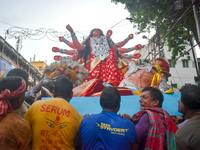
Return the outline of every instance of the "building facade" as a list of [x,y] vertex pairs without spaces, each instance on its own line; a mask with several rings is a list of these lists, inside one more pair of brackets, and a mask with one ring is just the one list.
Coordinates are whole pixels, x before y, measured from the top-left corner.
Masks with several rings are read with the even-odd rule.
[[42,76],[43,74],[43,72],[45,68],[47,65],[44,61],[34,61],[30,63],[32,64],[31,65],[38,70],[38,71]]
[[29,81],[31,85],[35,85],[36,83],[42,79],[42,74],[38,71],[19,53],[8,43],[7,43],[5,39],[0,36],[0,70],[5,70],[6,75],[11,69],[15,68],[19,68],[25,70],[29,75]]

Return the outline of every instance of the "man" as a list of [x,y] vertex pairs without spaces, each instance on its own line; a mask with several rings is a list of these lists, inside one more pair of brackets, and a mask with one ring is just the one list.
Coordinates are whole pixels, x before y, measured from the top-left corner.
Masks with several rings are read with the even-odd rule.
[[[27,72],[19,68],[15,68],[13,69],[12,69],[8,72],[7,77],[14,76],[22,77],[25,81],[26,83],[26,91],[27,93],[28,81],[29,76]],[[24,118],[25,114],[29,108],[30,106],[30,104],[29,104],[25,101],[24,101],[20,108],[14,111],[17,113],[17,114],[23,118]],[[26,98],[24,99],[26,100]],[[25,94],[26,96],[26,93]]]
[[[185,113],[183,109],[183,105],[181,101],[182,100],[178,100],[178,111],[184,115],[183,117],[184,121],[183,121],[177,125],[178,127],[179,128],[185,124],[189,119],[187,118]],[[184,86],[180,89],[180,93],[183,87],[184,89]]]
[[200,87],[199,87],[195,85],[185,85],[187,86],[183,86],[180,91],[181,93],[181,99],[178,101],[180,101],[179,106],[186,116],[189,120],[183,125],[179,128],[175,135],[176,139],[176,144],[177,150],[181,150],[185,149],[190,150],[199,150],[200,148],[200,141],[199,137],[200,133],[199,127],[200,129],[200,94],[199,96],[200,91]]
[[174,135],[177,129],[175,124],[173,120],[169,114],[164,110],[162,109],[163,97],[163,96],[160,90],[156,88],[150,87],[145,87],[142,91],[142,93],[139,102],[142,110],[132,116],[132,118],[126,114],[121,115],[128,119],[129,119],[135,123],[137,123],[135,127],[136,131],[136,141],[133,147],[137,150],[142,150],[147,149],[152,150],[156,149],[163,150],[169,149],[171,150],[175,150],[175,135]]
[[28,84],[28,80],[29,76],[27,72],[19,68],[16,68],[12,69],[8,72],[7,77],[12,76],[19,76],[23,78],[25,80],[26,84],[26,89],[27,91]]
[[134,124],[130,121],[118,115],[117,113],[120,107],[121,98],[119,92],[116,88],[112,87],[105,87],[100,97],[100,104],[102,108],[102,112],[100,114],[96,114],[89,116],[85,117],[82,122],[79,131],[79,143],[81,146],[83,150],[103,149],[114,150],[126,150],[131,149],[134,143],[136,134]]
[[75,146],[74,142],[76,134],[77,134],[82,120],[82,116],[78,112],[69,102],[73,94],[72,90],[73,86],[71,81],[66,77],[62,77],[55,82],[54,95],[55,99],[50,99],[41,101],[37,101],[32,104],[25,116],[25,118],[31,126],[32,132],[32,150],[47,149],[60,149],[74,150]]
[[24,100],[26,88],[26,84],[24,80],[20,77],[6,77],[0,80],[0,149],[3,150],[31,150],[31,130],[29,125],[27,122],[14,112],[14,110],[18,109],[22,104]]

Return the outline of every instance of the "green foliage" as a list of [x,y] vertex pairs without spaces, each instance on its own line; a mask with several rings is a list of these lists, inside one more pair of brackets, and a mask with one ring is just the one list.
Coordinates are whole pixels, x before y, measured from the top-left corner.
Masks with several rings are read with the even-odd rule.
[[[183,54],[186,47],[190,42],[191,39],[194,38],[197,40],[197,34],[196,25],[193,12],[193,8],[191,6],[190,8],[192,1],[190,0],[183,0],[183,4],[184,8],[179,10],[174,10],[174,1],[176,0],[110,0],[114,3],[119,3],[125,4],[125,8],[129,11],[134,23],[139,31],[138,33],[149,32],[153,28],[155,28],[155,23],[157,19],[158,23],[159,31],[160,33],[162,42],[163,42],[167,41],[169,49],[172,53],[172,57],[171,55],[172,60],[176,58],[176,56]],[[184,12],[188,9],[187,13],[183,16]],[[181,16],[183,17],[179,20],[179,19]],[[173,25],[175,27],[172,29]],[[178,19],[179,21],[177,22]]]

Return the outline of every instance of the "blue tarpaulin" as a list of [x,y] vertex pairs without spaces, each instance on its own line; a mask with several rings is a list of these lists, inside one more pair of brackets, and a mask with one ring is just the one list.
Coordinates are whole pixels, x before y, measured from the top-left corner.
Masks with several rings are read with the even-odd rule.
[[[70,102],[79,112],[82,116],[86,114],[97,114],[101,112],[102,110],[102,109],[99,102],[100,98],[98,97],[73,97]],[[135,113],[137,113],[140,109],[139,101],[140,95],[134,95],[130,96],[121,96],[121,105],[120,109],[118,113],[125,113],[131,116]],[[178,93],[164,94],[164,99],[163,106],[162,108],[166,110],[170,115],[182,115],[182,114],[178,112],[178,102],[177,102],[180,98],[180,92],[176,92]]]

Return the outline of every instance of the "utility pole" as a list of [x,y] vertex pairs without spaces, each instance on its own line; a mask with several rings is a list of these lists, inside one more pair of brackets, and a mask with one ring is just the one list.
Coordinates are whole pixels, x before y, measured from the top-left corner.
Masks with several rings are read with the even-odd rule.
[[199,20],[197,12],[197,9],[195,4],[195,0],[192,0],[193,6],[193,10],[196,24],[197,32],[198,37],[198,41],[200,41],[200,29]]
[[19,51],[20,47],[19,49],[20,45],[20,37],[18,35],[16,44],[17,56],[17,67],[19,64],[18,63]]
[[[199,67],[198,65],[196,56],[193,48],[192,49],[192,53],[193,57],[196,70],[198,81],[198,86],[200,86],[200,80]],[[194,45],[194,40],[192,39],[191,38],[190,43],[191,47],[195,46]]]
[[157,40],[156,38],[157,42],[156,40],[156,45],[158,48],[159,57],[161,57],[160,48],[160,32],[158,24],[158,20],[157,19],[155,24],[156,28],[156,34]]
[[[193,6],[193,11],[196,25],[198,38],[198,43],[200,40],[200,29],[199,20],[197,12],[196,4],[195,0],[192,0]],[[193,57],[196,69],[198,80],[198,86],[200,86],[200,79],[199,68],[195,54],[193,49],[192,48]],[[192,46],[194,45],[192,40],[191,42],[190,42]],[[200,47],[199,43],[198,46]]]

